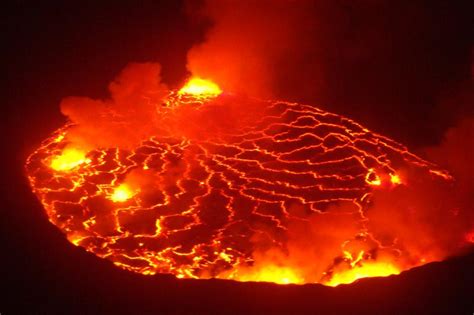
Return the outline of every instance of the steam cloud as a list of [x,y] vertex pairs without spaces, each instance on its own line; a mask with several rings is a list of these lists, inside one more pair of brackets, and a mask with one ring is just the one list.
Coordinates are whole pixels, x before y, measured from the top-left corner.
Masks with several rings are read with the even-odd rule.
[[60,105],[62,113],[76,125],[69,130],[67,136],[73,146],[88,149],[100,147],[122,147],[129,148],[154,134],[157,126],[157,105],[161,104],[163,97],[167,95],[167,87],[160,81],[160,74],[161,66],[157,63],[130,63],[108,87],[112,98],[105,100],[96,100],[86,97],[69,97],[64,99]]
[[205,17],[212,20],[213,25],[208,32],[204,42],[193,47],[188,53],[188,69],[192,74],[213,80],[219,83],[224,90],[261,97],[272,97],[276,88],[277,80],[287,65],[295,66],[297,59],[303,57],[303,53],[307,52],[314,33],[315,21],[309,15],[311,4],[307,1],[297,1],[293,2],[279,0],[275,1],[206,1],[201,14]]

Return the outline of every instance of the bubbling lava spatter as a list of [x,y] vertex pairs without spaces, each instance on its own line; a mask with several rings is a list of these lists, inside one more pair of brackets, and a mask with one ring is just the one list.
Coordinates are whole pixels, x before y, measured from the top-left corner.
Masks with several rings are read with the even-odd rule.
[[[171,92],[163,104],[156,104],[160,119],[156,135],[144,140],[133,149],[113,148],[98,148],[87,150],[73,147],[66,136],[73,124],[69,123],[49,137],[28,159],[26,167],[31,186],[43,205],[50,221],[64,232],[70,242],[125,269],[143,274],[170,273],[179,278],[217,278],[241,281],[266,281],[278,283],[320,283],[333,286],[366,277],[397,274],[406,269],[428,262],[430,258],[404,259],[404,248],[395,241],[388,243],[372,235],[366,212],[370,207],[372,194],[377,190],[390,190],[409,183],[410,179],[402,170],[411,169],[440,181],[452,180],[446,172],[412,154],[403,146],[385,137],[372,132],[352,120],[310,106],[279,101],[264,101],[224,93],[215,85],[197,88],[189,85],[184,90]],[[307,232],[308,250],[321,248],[320,260],[292,258],[291,242],[299,226],[312,227],[313,222],[322,232],[322,237],[313,240],[311,232]],[[345,217],[355,223],[350,226],[329,223]],[[304,240],[305,230],[297,232]],[[318,263],[321,268],[310,268]],[[332,227],[325,229],[324,222]]]

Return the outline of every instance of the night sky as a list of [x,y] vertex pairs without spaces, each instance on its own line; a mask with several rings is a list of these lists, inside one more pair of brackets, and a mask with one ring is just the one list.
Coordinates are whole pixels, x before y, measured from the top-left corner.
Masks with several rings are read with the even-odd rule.
[[[75,95],[99,98],[107,96],[107,85],[128,62],[161,62],[163,81],[171,87],[179,87],[187,77],[186,54],[192,46],[202,41],[212,21],[196,18],[188,13],[200,3],[175,1],[91,1],[37,2],[15,1],[2,9],[3,37],[2,52],[6,77],[3,87],[2,121],[4,148],[2,152],[3,175],[1,232],[2,264],[0,314],[41,313],[182,313],[280,313],[350,312],[370,311],[386,313],[399,311],[423,313],[459,311],[470,315],[474,309],[472,255],[441,264],[428,266],[418,273],[411,271],[396,279],[367,279],[352,288],[331,289],[318,286],[280,287],[270,284],[249,284],[220,281],[177,281],[167,276],[146,277],[119,270],[110,263],[69,244],[61,232],[48,222],[40,204],[30,191],[23,169],[25,159],[49,134],[66,122],[58,107],[62,97]],[[304,45],[304,53],[276,62],[274,97],[309,104],[349,117],[373,130],[403,143],[415,152],[422,152],[423,147],[437,145],[448,128],[456,125],[461,118],[473,115],[472,91],[473,17],[468,1],[384,1],[382,6],[370,0],[319,2],[314,7],[314,16],[321,19],[318,37]]]

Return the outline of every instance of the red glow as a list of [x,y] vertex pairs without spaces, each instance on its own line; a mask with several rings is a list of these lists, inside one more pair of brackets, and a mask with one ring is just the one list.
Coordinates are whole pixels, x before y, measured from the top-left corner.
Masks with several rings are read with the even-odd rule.
[[[349,119],[309,106],[294,103],[253,100],[229,95],[210,100],[207,96],[218,96],[222,91],[212,82],[192,79],[178,92],[172,92],[163,100],[167,107],[156,109],[156,133],[143,139],[134,147],[96,147],[89,150],[76,149],[68,136],[73,127],[68,124],[49,138],[28,158],[27,168],[31,185],[44,206],[50,220],[64,232],[72,243],[113,262],[119,267],[144,274],[171,273],[180,278],[218,278],[242,281],[268,281],[281,284],[296,283],[321,283],[332,286],[352,282],[360,278],[392,275],[427,262],[443,258],[446,253],[404,237],[406,218],[396,215],[412,215],[421,209],[403,208],[383,216],[372,203],[377,193],[384,197],[397,187],[408,187],[407,177],[416,173],[412,180],[440,181],[443,185],[452,179],[449,174],[412,154],[402,145],[372,132]],[[422,239],[430,233],[420,230],[412,232]]]

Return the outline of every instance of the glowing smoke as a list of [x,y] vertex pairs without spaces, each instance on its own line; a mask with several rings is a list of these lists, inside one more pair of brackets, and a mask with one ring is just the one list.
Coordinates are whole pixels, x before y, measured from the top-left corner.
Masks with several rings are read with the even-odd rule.
[[218,83],[224,90],[253,96],[266,97],[272,96],[278,78],[284,68],[282,64],[295,66],[295,61],[300,57],[302,52],[306,52],[310,42],[314,42],[314,32],[308,32],[314,28],[315,20],[310,17],[311,5],[308,1],[297,1],[291,2],[278,0],[274,1],[207,1],[200,12],[204,17],[212,20],[213,25],[207,33],[205,41],[193,47],[188,53],[188,69],[194,75],[210,79]]
[[85,97],[69,97],[64,99],[61,104],[61,110],[75,125],[67,134],[68,140],[72,142],[72,146],[88,149],[100,147],[132,147],[141,141],[153,135],[157,128],[156,123],[157,111],[161,105],[163,97],[167,95],[167,88],[160,80],[160,74],[161,66],[156,63],[130,63],[108,87],[112,98],[105,100],[96,100]]

